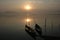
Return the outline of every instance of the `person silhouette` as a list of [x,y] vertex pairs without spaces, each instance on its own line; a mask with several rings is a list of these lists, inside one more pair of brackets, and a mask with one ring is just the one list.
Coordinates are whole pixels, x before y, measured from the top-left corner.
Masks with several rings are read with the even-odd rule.
[[37,24],[35,24],[35,29],[38,33],[41,37],[42,35],[42,28]]

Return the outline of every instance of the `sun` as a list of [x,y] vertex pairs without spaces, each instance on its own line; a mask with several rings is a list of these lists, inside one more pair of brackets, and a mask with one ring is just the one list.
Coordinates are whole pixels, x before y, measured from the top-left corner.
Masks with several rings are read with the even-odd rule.
[[30,19],[26,19],[26,22],[30,22],[32,20]]
[[25,7],[23,7],[27,10],[31,10],[33,8],[29,5],[25,5]]
[[25,18],[25,22],[29,23],[33,20],[29,18],[28,18],[26,20]]

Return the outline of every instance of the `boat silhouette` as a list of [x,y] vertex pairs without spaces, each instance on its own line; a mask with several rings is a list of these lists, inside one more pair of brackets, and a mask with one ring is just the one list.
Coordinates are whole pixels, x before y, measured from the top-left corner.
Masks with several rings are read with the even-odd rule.
[[35,39],[33,40],[36,40],[36,34],[34,30],[30,27],[26,25],[25,26],[25,31],[33,38]]
[[[35,24],[35,28],[36,29],[32,29],[32,28],[26,25],[25,26],[25,31],[33,38],[35,39],[33,40],[36,40],[36,37],[39,37],[44,39],[45,40],[60,40],[60,37],[50,36],[42,35],[42,28],[37,24]],[[36,33],[37,32],[39,35],[36,34]],[[35,32],[35,30],[37,31]]]

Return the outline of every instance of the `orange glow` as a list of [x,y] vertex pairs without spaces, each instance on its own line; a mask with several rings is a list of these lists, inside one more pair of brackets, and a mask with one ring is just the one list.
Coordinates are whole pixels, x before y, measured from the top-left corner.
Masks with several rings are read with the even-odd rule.
[[34,9],[35,9],[35,7],[33,3],[31,2],[24,2],[23,5],[22,3],[20,8],[25,11],[28,10],[26,11],[30,11]]
[[33,8],[29,5],[25,5],[24,8],[26,10],[31,10]]
[[26,19],[26,22],[31,22],[31,19]]

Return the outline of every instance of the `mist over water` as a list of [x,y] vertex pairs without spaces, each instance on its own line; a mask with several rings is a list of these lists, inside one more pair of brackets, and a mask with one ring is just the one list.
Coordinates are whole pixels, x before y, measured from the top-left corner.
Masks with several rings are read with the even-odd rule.
[[[25,23],[24,19],[26,18],[26,14],[22,14],[18,16],[13,16],[9,15],[11,16],[6,15],[0,16],[0,34],[5,35],[17,35],[18,38],[18,35],[21,39],[25,40],[26,39],[33,40],[32,39],[25,31]],[[46,35],[55,36],[60,36],[60,31],[59,33],[60,27],[60,15],[54,14],[43,14],[45,15],[41,14],[31,14],[31,18],[33,18],[35,22],[41,26],[42,28],[43,33],[41,34],[45,35],[45,17],[46,19]],[[35,25],[34,22],[31,22],[32,25],[33,23],[32,27]],[[53,30],[52,28],[53,25]],[[24,39],[24,38],[25,38],[25,39]]]

